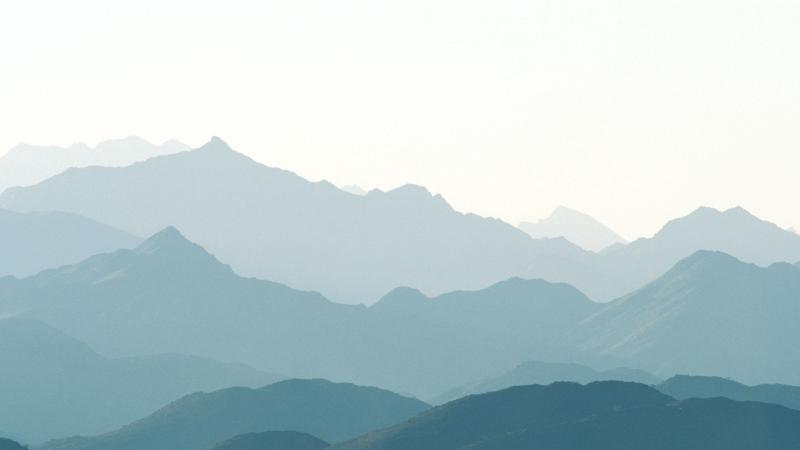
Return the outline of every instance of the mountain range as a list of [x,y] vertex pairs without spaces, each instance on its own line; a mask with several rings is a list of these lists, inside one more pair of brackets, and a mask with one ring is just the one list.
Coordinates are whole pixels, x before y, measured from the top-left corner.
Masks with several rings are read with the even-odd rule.
[[[189,241],[176,229],[168,227],[132,249],[97,255],[74,265],[46,271],[25,279],[0,278],[0,313],[41,320],[92,346],[102,354],[116,357],[168,353],[191,354],[219,360],[242,362],[262,370],[297,377],[319,377],[385,387],[427,399],[457,385],[489,376],[493,368],[512,367],[522,360],[534,358],[579,321],[597,311],[598,306],[572,287],[533,280],[510,279],[478,292],[458,292],[430,300],[410,290],[398,290],[371,308],[333,303],[317,293],[300,291],[269,281],[240,277],[201,247]],[[403,293],[430,306],[415,310]]]
[[158,157],[124,167],[89,167],[69,170],[33,186],[7,189],[0,197],[0,207],[20,212],[63,211],[81,215],[137,236],[147,236],[171,225],[230,264],[239,274],[273,280],[300,289],[318,291],[334,301],[370,304],[397,286],[412,286],[431,296],[457,290],[475,290],[514,276],[569,283],[595,300],[608,301],[628,293],[652,281],[682,259],[699,250],[720,250],[748,262],[765,265],[775,262],[800,260],[800,236],[736,208],[725,211],[703,208],[668,223],[653,237],[613,246],[599,253],[586,251],[563,238],[535,239],[503,221],[457,212],[439,195],[433,195],[421,186],[408,185],[386,192],[374,189],[365,195],[354,195],[326,182],[310,182],[286,170],[264,166],[233,150],[218,137],[196,150]]
[[160,145],[155,145],[135,136],[122,139],[103,141],[92,147],[80,142],[67,147],[45,146],[18,144],[0,158],[0,193],[9,187],[33,185],[71,168],[93,166],[124,166],[156,156],[171,154],[189,150],[189,146],[173,140],[167,141]]
[[592,449],[597,450],[786,450],[800,448],[800,412],[777,405],[749,402],[738,402],[722,398],[678,401],[652,388],[640,384],[608,381],[582,385],[570,383],[557,383],[547,386],[519,386],[496,392],[466,397],[430,410],[412,419],[385,430],[374,432],[345,443],[332,446],[332,450],[514,450],[521,449],[576,450]]
[[230,388],[208,393],[197,393],[181,398],[150,415],[117,430],[98,436],[69,438],[50,442],[38,448],[46,450],[204,450],[233,437],[247,433],[267,431],[296,431],[311,434],[329,442],[340,442],[374,430],[381,429],[417,415],[430,407],[425,403],[380,389],[346,384],[332,383],[325,380],[286,380],[258,389]]
[[88,219],[73,214],[52,212],[23,214],[0,209],[0,275],[28,276],[43,270],[77,262],[95,254],[132,247],[141,242],[140,238]]
[[765,384],[750,386],[725,378],[718,377],[700,376],[677,375],[663,382],[657,387],[660,391],[677,399],[723,397],[740,401],[754,401],[781,405],[800,411],[800,387],[796,386],[776,384]]
[[663,381],[655,376],[644,371],[622,367],[605,370],[598,370],[585,365],[573,363],[556,363],[537,361],[526,361],[513,369],[498,376],[453,389],[434,399],[434,404],[442,404],[466,396],[502,390],[513,386],[532,385],[547,385],[557,382],[573,382],[583,384],[587,384],[597,381],[607,381],[611,380],[633,382],[650,385],[658,385]]
[[800,315],[800,269],[794,265],[779,263],[764,267],[742,262],[731,256],[720,252],[700,251],[678,263],[665,274],[646,286],[609,304],[583,321],[568,342],[586,352],[635,361],[643,368],[661,376],[683,373],[706,375],[724,374],[747,383],[780,382],[790,384],[800,384],[800,350],[796,325]]
[[27,443],[40,443],[50,439],[77,434],[94,434],[111,430],[152,412],[178,397],[200,390],[212,390],[232,386],[261,386],[280,380],[279,376],[261,372],[239,364],[225,364],[197,357],[171,354],[145,357],[110,359],[96,353],[84,344],[40,322],[20,319],[0,319],[0,360],[3,368],[0,383],[0,427],[14,431],[14,437]]
[[534,223],[528,222],[519,223],[519,228],[534,238],[555,238],[562,237],[584,249],[595,252],[599,252],[610,247],[627,244],[626,240],[611,229],[590,216],[586,214],[560,205],[549,216]]
[[321,450],[330,446],[328,443],[306,433],[290,431],[265,431],[267,432],[248,433],[228,439],[212,447],[210,450]]

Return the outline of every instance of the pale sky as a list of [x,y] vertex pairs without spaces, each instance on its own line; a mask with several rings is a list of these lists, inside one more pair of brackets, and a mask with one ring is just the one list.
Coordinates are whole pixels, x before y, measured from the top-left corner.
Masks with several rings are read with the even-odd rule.
[[592,0],[214,1],[79,1],[5,1],[0,6],[0,154],[18,142],[63,145],[136,135],[158,143],[172,137],[197,147],[214,134],[263,163],[291,170],[309,179],[387,189],[412,181],[442,195],[457,209],[517,222],[538,219],[560,204],[588,212],[629,238],[652,234],[668,219],[685,214],[700,205],[722,208],[739,205],[782,226],[800,227],[800,4],[795,0]]

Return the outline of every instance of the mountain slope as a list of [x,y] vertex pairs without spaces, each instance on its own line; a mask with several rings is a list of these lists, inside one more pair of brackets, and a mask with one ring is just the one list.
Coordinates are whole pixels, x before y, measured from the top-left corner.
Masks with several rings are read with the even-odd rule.
[[632,383],[599,382],[584,386],[568,383],[558,383],[548,386],[522,386],[492,393],[468,397],[433,409],[413,419],[386,430],[375,432],[331,448],[335,450],[493,450],[497,449],[510,450],[539,448],[551,450],[664,450],[671,449],[707,450],[800,449],[800,412],[774,405],[739,402],[723,399],[695,400],[676,402],[652,388]]
[[559,206],[546,218],[534,223],[528,222],[519,223],[519,228],[534,238],[550,238],[563,237],[581,247],[587,250],[597,252],[616,244],[627,244],[626,240],[608,227],[587,214],[564,207]]
[[22,144],[17,145],[0,158],[0,193],[12,186],[27,186],[35,184],[71,168],[94,166],[124,166],[156,156],[176,153],[190,149],[187,145],[174,141],[169,141],[157,146],[135,136],[123,139],[104,141],[92,148],[83,143],[75,144],[69,147],[41,146]]
[[[41,320],[87,343],[104,355],[121,356],[167,353],[193,354],[219,360],[242,362],[262,370],[297,377],[318,377],[381,386],[426,398],[472,380],[488,377],[496,367],[512,367],[520,361],[538,357],[553,341],[553,333],[568,329],[596,310],[596,305],[571,287],[536,281],[510,280],[483,291],[454,293],[431,301],[433,308],[410,314],[390,308],[336,304],[316,293],[300,291],[273,282],[241,277],[175,229],[168,227],[133,249],[98,255],[77,264],[43,272],[25,279],[0,278],[0,315],[18,313],[23,317]],[[405,309],[405,302],[385,301],[383,307],[391,303]]]
[[123,168],[92,167],[67,171],[32,187],[8,189],[0,198],[0,206],[17,211],[70,211],[145,237],[172,224],[235,268],[240,274],[274,280],[303,289],[318,291],[337,301],[369,303],[397,286],[414,286],[432,295],[459,289],[476,289],[510,277],[525,267],[525,277],[572,283],[591,295],[613,283],[600,275],[584,283],[584,266],[594,256],[563,240],[535,240],[503,221],[455,212],[440,195],[434,196],[423,187],[408,185],[386,192],[374,190],[363,196],[353,195],[325,182],[310,182],[292,173],[262,165],[231,149],[216,137],[197,150],[152,159]]
[[11,432],[25,441],[35,443],[66,435],[106,432],[151,412],[178,397],[200,390],[211,390],[235,385],[259,386],[279,380],[277,376],[257,371],[245,366],[221,363],[200,358],[178,355],[163,355],[141,358],[108,359],[97,354],[84,344],[61,333],[40,322],[15,319],[0,320],[0,359],[3,369],[0,386],[0,428]]
[[712,208],[702,207],[686,216],[670,221],[652,238],[640,239],[603,255],[602,267],[616,274],[616,278],[622,282],[618,295],[624,295],[657,278],[681,260],[700,250],[720,251],[731,255],[743,261],[763,266],[778,262],[794,262],[800,260],[800,236],[783,229],[774,224],[760,219],[740,207],[719,211]]
[[0,450],[28,450],[27,448],[16,442],[12,440],[0,437]]
[[187,450],[203,450],[232,437],[250,432],[291,430],[312,434],[330,442],[339,442],[373,430],[390,426],[426,410],[428,406],[422,402],[379,389],[334,383],[324,380],[286,380],[259,389],[233,388],[207,393],[192,394],[170,404],[149,416],[113,432],[95,437],[75,438],[52,442],[41,447],[50,450]]
[[679,373],[711,374],[722,373],[748,383],[781,382],[791,384],[800,382],[800,348],[796,344],[799,337],[796,324],[800,316],[800,270],[792,265],[780,263],[764,268],[742,262],[724,253],[701,251],[683,260],[663,276],[641,289],[613,302],[586,320],[569,341],[581,350],[635,361],[644,368],[660,375]]
[[257,433],[249,433],[233,437],[214,446],[209,450],[321,450],[330,446],[328,443],[308,434],[304,433],[289,431],[268,431]]
[[744,401],[754,401],[782,405],[789,408],[800,410],[800,387],[776,384],[765,384],[753,386],[745,385],[732,380],[724,378],[680,375],[671,378],[657,386],[660,391],[677,399],[726,397],[733,400]]
[[37,213],[23,214],[0,209],[0,275],[27,276],[46,269],[76,262],[95,254],[134,246],[141,240],[129,234],[86,218],[66,213]]
[[449,391],[436,399],[437,404],[445,403],[469,395],[497,391],[515,386],[538,384],[547,385],[557,382],[571,382],[586,384],[597,381],[607,381],[611,380],[642,383],[650,385],[659,384],[662,380],[644,371],[626,368],[620,368],[598,371],[588,366],[571,363],[549,363],[537,361],[528,361],[501,375]]

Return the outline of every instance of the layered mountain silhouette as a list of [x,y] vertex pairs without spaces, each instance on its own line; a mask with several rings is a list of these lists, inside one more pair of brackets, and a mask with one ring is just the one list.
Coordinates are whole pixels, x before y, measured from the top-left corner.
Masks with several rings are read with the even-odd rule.
[[141,239],[127,233],[82,217],[65,213],[37,213],[23,214],[0,209],[0,275],[27,276],[50,268],[78,262],[94,254],[132,247],[139,243]]
[[792,449],[800,447],[800,412],[776,405],[720,399],[695,399],[678,402],[652,388],[640,384],[609,381],[592,383],[586,386],[570,383],[557,383],[547,386],[520,386],[497,392],[467,397],[433,409],[394,427],[369,434],[332,448],[336,450],[457,450],[465,449],[488,450],[508,450],[540,448],[554,450],[655,450],[668,449],[713,450]]
[[17,442],[10,439],[4,438],[0,438],[0,450],[28,450],[28,448],[22,445]]
[[330,446],[328,443],[306,433],[290,431],[266,431],[268,432],[250,433],[239,435],[224,441],[214,446],[209,450],[321,450]]
[[[443,198],[419,186],[408,185],[386,192],[374,190],[365,195],[354,195],[325,182],[310,182],[290,172],[264,166],[229,148],[221,139],[215,138],[197,150],[154,158],[125,167],[89,167],[71,170],[29,187],[9,189],[0,196],[0,207],[22,212],[43,211],[66,211],[87,217],[139,236],[148,236],[171,224],[230,264],[237,272],[319,292],[336,301],[370,303],[397,286],[413,286],[431,296],[455,290],[477,289],[514,276],[569,283],[596,300],[612,300],[646,284],[697,250],[721,250],[748,262],[764,265],[777,261],[800,261],[800,236],[757,218],[738,207],[724,212],[703,208],[669,223],[653,237],[610,247],[598,254],[581,249],[564,238],[536,239],[502,221],[454,211]],[[556,216],[575,216],[560,209]]]
[[624,367],[605,370],[596,370],[588,366],[574,363],[558,363],[535,361],[528,361],[501,375],[475,383],[469,384],[449,391],[435,399],[435,403],[440,404],[470,395],[502,390],[510,387],[524,385],[547,385],[557,382],[571,382],[586,384],[597,381],[607,381],[611,380],[642,383],[642,384],[653,385],[659,384],[662,380],[655,376],[643,371]]
[[[570,286],[554,285],[538,280],[511,279],[477,292],[458,292],[430,300],[411,290],[397,290],[372,308],[332,303],[317,293],[295,290],[277,283],[241,277],[202,248],[186,239],[176,228],[166,228],[133,249],[97,255],[77,264],[47,271],[25,279],[0,278],[0,314],[18,314],[26,318],[39,319],[83,341],[105,355],[124,356],[169,353],[192,354],[220,360],[242,362],[263,370],[299,377],[320,377],[380,386],[429,398],[455,386],[490,376],[495,368],[512,367],[523,360],[535,358],[576,324],[598,310],[596,305]],[[422,309],[415,309],[414,299],[424,301]]]
[[739,207],[721,211],[703,206],[685,217],[668,222],[653,238],[641,239],[603,255],[603,265],[609,268],[614,267],[618,279],[624,281],[621,294],[628,293],[661,275],[681,260],[700,250],[720,251],[731,255],[743,261],[763,266],[778,262],[793,262],[800,259],[800,236],[783,229],[774,224],[760,219]]
[[572,341],[584,351],[608,355],[635,361],[642,367],[658,375],[669,376],[676,373],[723,374],[748,383],[781,382],[791,384],[800,383],[800,347],[795,344],[800,336],[796,325],[800,314],[800,271],[795,265],[777,263],[765,268],[742,262],[722,252],[700,251],[682,261],[654,282],[610,304],[583,322]]
[[0,359],[3,368],[0,380],[0,426],[14,432],[14,436],[30,443],[39,443],[52,438],[80,434],[92,434],[112,430],[153,411],[178,397],[200,390],[213,390],[231,386],[261,386],[279,380],[278,376],[260,372],[245,366],[221,363],[196,357],[177,355],[160,355],[148,357],[110,359],[100,356],[84,344],[61,333],[40,322],[16,319],[0,319]]
[[144,237],[171,225],[233,266],[241,274],[274,280],[297,288],[318,291],[337,301],[370,303],[397,286],[413,286],[432,296],[457,289],[477,289],[507,278],[524,268],[526,277],[571,283],[591,294],[613,285],[611,279],[588,269],[592,255],[563,239],[535,240],[503,221],[455,212],[441,196],[433,195],[421,186],[408,185],[386,192],[375,190],[361,197],[341,190],[327,182],[310,182],[290,172],[264,166],[229,148],[221,139],[215,138],[197,150],[152,159],[123,168],[92,167],[67,171],[32,187],[10,189],[0,197],[0,206],[19,211],[66,211],[82,215]]
[[188,145],[172,140],[157,146],[133,135],[126,138],[99,142],[96,147],[91,147],[83,143],[79,143],[66,147],[19,144],[0,157],[0,193],[9,187],[33,185],[68,169],[92,166],[124,166],[156,156],[171,154],[189,150]]
[[241,434],[266,431],[297,431],[310,434],[330,442],[340,442],[373,430],[384,428],[412,417],[428,409],[425,403],[381,389],[334,383],[324,380],[286,380],[259,389],[231,388],[209,393],[196,393],[177,400],[145,418],[112,432],[94,437],[75,437],[49,443],[40,448],[51,450],[203,450]]
[[660,391],[677,399],[722,397],[742,401],[753,401],[783,405],[789,408],[800,410],[800,387],[780,384],[764,384],[753,386],[744,385],[733,380],[719,377],[712,377],[679,375],[666,380],[657,387]]
[[628,242],[611,229],[585,213],[561,206],[559,206],[549,216],[534,223],[528,222],[519,223],[519,228],[534,238],[553,238],[562,237],[587,250],[598,252],[612,246]]

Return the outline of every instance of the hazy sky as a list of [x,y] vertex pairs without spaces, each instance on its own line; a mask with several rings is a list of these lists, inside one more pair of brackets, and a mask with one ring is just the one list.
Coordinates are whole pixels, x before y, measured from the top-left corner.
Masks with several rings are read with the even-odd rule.
[[685,214],[701,204],[723,209],[738,204],[780,225],[800,227],[800,4],[797,0],[617,0],[574,0],[232,1],[47,1],[3,2],[0,11],[0,154],[16,143],[65,144],[136,135],[159,142],[173,137],[196,146],[218,134],[236,148],[267,164],[292,170],[310,179],[386,189],[412,181],[444,195],[455,208],[512,221],[539,219],[559,203],[582,210],[609,224],[628,238],[652,234],[666,219]]

